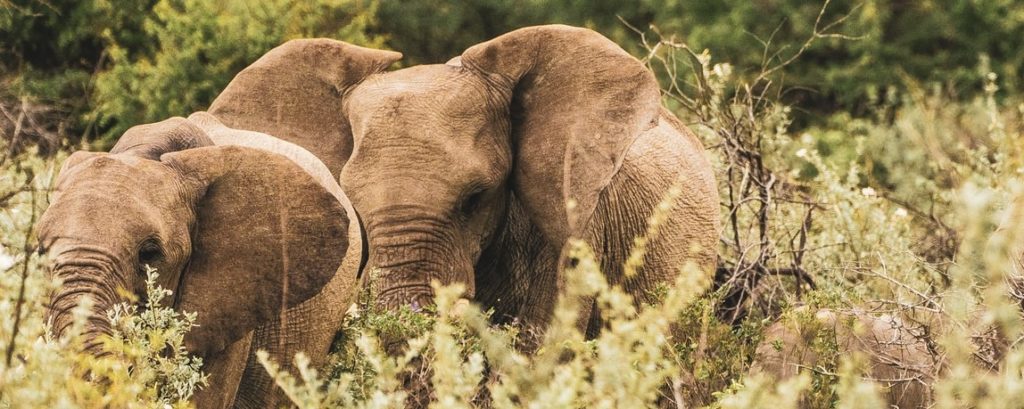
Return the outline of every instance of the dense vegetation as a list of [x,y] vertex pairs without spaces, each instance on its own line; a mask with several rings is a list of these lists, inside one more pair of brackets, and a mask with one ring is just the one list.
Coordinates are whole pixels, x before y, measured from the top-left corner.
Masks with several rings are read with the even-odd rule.
[[[177,0],[139,1],[0,0],[0,252],[0,407],[102,407],[179,405],[202,381],[195,361],[177,352],[190,318],[157,308],[119,311],[119,334],[108,347],[116,353],[99,359],[74,352],[76,339],[48,340],[42,319],[49,283],[33,250],[31,231],[65,151],[85,143],[102,148],[131,125],[201,110],[237,71],[286,38],[323,36],[404,52],[404,65],[444,61],[470,45],[523,25],[560,22],[596,28],[650,64],[663,83],[666,103],[700,135],[717,170],[724,220],[715,293],[688,294],[698,276],[686,270],[657,306],[635,312],[625,294],[605,284],[591,262],[578,265],[569,293],[597,294],[611,325],[598,339],[587,341],[575,330],[573,296],[564,298],[537,354],[526,356],[515,351],[517,329],[488,327],[485,312],[454,307],[450,290],[441,290],[435,319],[415,313],[392,315],[363,310],[351,317],[329,367],[304,370],[298,380],[265,364],[299,407],[399,407],[410,395],[402,380],[430,379],[437,407],[464,407],[485,402],[497,407],[634,407],[652,405],[662,393],[700,407],[747,408],[768,400],[781,409],[803,402],[813,407],[880,407],[878,385],[862,378],[866,357],[835,352],[835,343],[815,343],[826,358],[809,374],[779,386],[744,375],[766,324],[781,316],[806,321],[794,304],[899,315],[930,347],[941,370],[934,374],[937,407],[1001,407],[1024,397],[1024,354],[1015,262],[1007,254],[1024,234],[1019,224],[1000,222],[1024,217],[1012,204],[1022,192],[1018,179],[1024,170],[1024,84],[1019,83],[1024,62],[1024,11],[1011,0],[969,1],[836,0],[823,6],[798,0],[722,1],[442,1],[276,0],[266,2]],[[387,357],[375,340],[398,331],[413,337],[405,357]],[[655,241],[659,214],[654,214],[649,239]]]
[[[57,135],[108,143],[130,125],[193,112],[206,106],[237,70],[286,38],[322,36],[404,52],[404,64],[441,63],[473,44],[525,25],[560,23],[587,26],[604,33],[638,55],[643,49],[630,26],[645,30],[654,23],[662,33],[697,50],[708,49],[717,60],[732,62],[739,76],[755,76],[764,65],[790,59],[814,32],[819,3],[796,0],[747,1],[651,0],[545,1],[461,0],[457,1],[275,0],[255,3],[236,0],[209,2],[190,0],[4,0],[0,5],[0,84],[4,84],[3,102],[16,112],[20,97],[29,97],[29,106],[51,118],[44,132],[48,150],[61,143]],[[847,112],[863,118],[900,95],[907,84],[938,84],[960,98],[977,94],[988,71],[1000,76],[1003,89],[1019,92],[1024,56],[1024,16],[1014,0],[965,1],[837,0],[830,3],[819,27],[822,36],[785,70],[786,100],[800,109],[793,119],[800,125],[823,122],[824,114]]]

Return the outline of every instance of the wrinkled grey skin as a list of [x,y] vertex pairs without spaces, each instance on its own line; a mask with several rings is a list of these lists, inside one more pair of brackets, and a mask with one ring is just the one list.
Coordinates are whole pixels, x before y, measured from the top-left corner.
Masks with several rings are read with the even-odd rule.
[[[657,285],[672,281],[685,261],[692,261],[708,276],[714,268],[719,215],[714,179],[700,142],[669,113],[660,108],[660,95],[652,73],[610,41],[589,30],[560,26],[524,28],[474,47],[447,65],[418,66],[370,76],[348,92],[343,108],[353,133],[354,149],[341,174],[342,185],[362,218],[370,246],[369,271],[380,269],[374,285],[378,304],[392,309],[400,305],[424,306],[432,301],[431,281],[466,284],[465,296],[495,310],[499,321],[517,320],[529,326],[543,326],[549,321],[557,295],[564,284],[562,249],[570,237],[581,237],[594,247],[610,282],[622,285],[640,301],[648,301]],[[671,185],[678,180],[684,193],[652,246],[639,275],[626,279],[621,271],[635,237],[645,232],[646,220]],[[600,327],[599,316],[585,312],[581,327],[593,335]],[[568,200],[575,201],[575,209],[566,211]]]
[[[823,347],[835,346],[836,350],[827,352],[837,354],[837,358],[848,358],[855,354],[861,354],[866,361],[866,378],[878,382],[883,396],[892,407],[905,408],[927,408],[932,404],[931,388],[940,367],[922,336],[917,336],[897,317],[886,315],[873,315],[864,311],[837,311],[822,309],[815,312],[810,322],[802,326],[796,321],[783,319],[766,329],[764,339],[756,350],[750,373],[766,375],[776,382],[788,380],[802,372],[828,364],[821,361],[821,353],[826,351],[813,348],[812,341],[818,337],[830,340]],[[810,312],[805,308],[801,308],[802,313]],[[800,407],[807,407],[807,403],[803,402]]]
[[[40,247],[49,254],[54,275],[65,282],[52,296],[50,314],[53,331],[60,335],[70,323],[70,311],[85,294],[96,300],[95,313],[87,325],[88,349],[101,354],[97,336],[110,331],[104,312],[114,304],[125,301],[118,288],[144,296],[143,264],[158,268],[161,286],[176,291],[168,304],[178,310],[197,313],[197,326],[185,336],[186,349],[204,359],[204,372],[210,374],[210,384],[193,398],[199,408],[242,407],[277,407],[286,401],[255,357],[256,350],[268,350],[272,359],[290,369],[296,352],[304,351],[315,364],[322,364],[353,296],[365,249],[356,214],[328,167],[304,148],[265,134],[226,127],[216,116],[201,112],[186,119],[177,118],[129,129],[110,153],[75,153],[64,164],[50,205],[39,226]],[[325,43],[318,39],[289,43],[315,56]],[[223,116],[239,123],[259,111],[245,110]],[[284,132],[297,119],[278,116],[274,123]],[[247,91],[234,83],[224,93],[243,97]],[[317,131],[296,126],[292,134]]]
[[[465,296],[495,310],[497,321],[515,320],[529,326],[542,326],[549,321],[557,295],[566,281],[560,275],[567,260],[561,253],[570,237],[584,238],[595,250],[610,282],[623,285],[639,302],[648,301],[657,286],[673,280],[684,263],[693,262],[709,279],[715,265],[720,213],[713,175],[702,146],[690,131],[660,106],[660,92],[652,73],[616,45],[594,31],[564,26],[541,26],[521,29],[478,45],[444,65],[417,66],[386,73],[376,72],[401,57],[386,51],[350,53],[341,42],[337,52],[299,68],[310,74],[302,86],[283,85],[300,91],[317,105],[340,109],[333,115],[311,115],[308,126],[334,130],[336,139],[317,141],[272,132],[272,121],[255,126],[224,120],[227,125],[274,134],[308,148],[330,165],[357,210],[369,241],[368,271],[379,271],[371,280],[378,305],[391,309],[407,304],[419,308],[432,303],[431,281],[465,284]],[[651,247],[639,275],[626,279],[621,269],[635,238],[646,230],[646,220],[671,185],[678,182],[683,192]],[[276,85],[277,71],[297,71],[294,56],[238,76],[235,82]],[[585,312],[579,326],[593,335],[600,326],[599,316]],[[270,106],[268,113],[288,111],[289,103]],[[219,116],[223,110],[217,101],[209,111]]]

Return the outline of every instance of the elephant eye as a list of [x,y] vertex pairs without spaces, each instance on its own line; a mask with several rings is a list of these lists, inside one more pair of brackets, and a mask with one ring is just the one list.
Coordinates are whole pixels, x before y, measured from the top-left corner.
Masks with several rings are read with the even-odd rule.
[[465,198],[460,208],[461,214],[468,215],[474,213],[480,205],[482,201],[484,195],[484,191],[479,191]]
[[157,243],[155,239],[148,239],[139,247],[138,254],[138,260],[140,265],[152,265],[158,262],[163,258],[163,254],[158,243]]

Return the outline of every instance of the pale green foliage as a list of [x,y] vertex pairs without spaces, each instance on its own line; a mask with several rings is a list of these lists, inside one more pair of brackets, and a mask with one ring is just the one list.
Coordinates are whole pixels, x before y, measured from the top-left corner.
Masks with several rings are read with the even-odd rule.
[[862,376],[865,370],[861,364],[867,358],[859,354],[855,354],[843,358],[837,377],[839,381],[836,387],[836,393],[839,397],[836,407],[838,409],[869,409],[886,407],[887,403],[881,395],[881,389],[880,385]]
[[[315,369],[309,367],[309,359],[303,354],[297,354],[295,363],[300,375],[300,379],[295,379],[291,374],[281,371],[279,366],[270,360],[265,351],[258,351],[259,360],[294,404],[303,409],[330,407],[349,408],[403,408],[407,394],[402,388],[402,384],[399,380],[403,371],[422,351],[429,340],[424,336],[410,340],[407,351],[402,356],[392,357],[383,352],[374,336],[362,336],[355,342],[362,359],[373,369],[370,380],[359,379],[352,373],[343,373],[335,379],[328,381],[319,378]],[[357,395],[352,392],[361,381],[374,387],[365,395]]]
[[[514,337],[507,331],[490,327],[485,314],[475,306],[454,307],[462,288],[434,286],[437,296],[436,318],[427,334],[412,340],[405,356],[391,359],[384,352],[366,347],[375,345],[376,336],[371,332],[361,335],[357,344],[375,369],[374,385],[386,385],[378,393],[359,400],[346,399],[344,392],[352,388],[353,376],[345,373],[333,381],[319,380],[304,368],[305,359],[296,359],[302,382],[280,372],[274,363],[261,359],[294,402],[302,407],[343,407],[366,408],[402,407],[404,396],[390,388],[416,355],[429,362],[434,397],[432,407],[477,407],[471,400],[484,387],[489,393],[491,406],[498,408],[545,408],[586,407],[607,408],[652,406],[666,386],[681,372],[673,355],[670,326],[681,312],[707,285],[707,277],[693,266],[683,266],[678,279],[659,304],[637,311],[631,297],[620,288],[609,286],[601,273],[590,249],[582,242],[572,242],[570,255],[580,260],[577,266],[567,271],[567,291],[559,298],[552,323],[548,327],[535,353],[527,354],[516,350]],[[608,328],[596,339],[587,342],[577,327],[580,299],[594,296],[608,320]],[[468,343],[463,339],[468,332],[474,341]],[[490,375],[484,373],[485,359],[489,366]]]
[[132,368],[133,377],[157,388],[157,398],[166,403],[188,400],[207,381],[201,372],[202,359],[188,355],[184,347],[184,334],[194,326],[195,313],[179,313],[164,305],[163,299],[173,293],[158,286],[156,270],[146,266],[147,279],[146,284],[147,297],[143,309],[134,303],[117,305],[107,313],[113,328],[113,335],[109,341],[108,349],[118,352],[135,362],[144,362],[146,365],[137,365]]
[[737,384],[720,394],[718,401],[709,407],[716,409],[741,409],[758,407],[762,402],[772,402],[772,409],[797,409],[802,395],[810,387],[811,377],[804,373],[794,378],[774,385],[767,378],[758,376],[748,378],[745,385]]
[[[770,134],[765,137],[783,169],[792,169],[789,176],[814,192],[814,199],[826,210],[817,212],[809,238],[805,261],[824,291],[843,291],[843,295],[831,302],[841,305],[868,305],[874,311],[892,313],[904,317],[922,332],[933,334],[940,355],[932,357],[946,367],[941,373],[929,374],[938,378],[935,391],[938,407],[1001,407],[1024,397],[1024,385],[1021,378],[1021,351],[1008,344],[1022,333],[1019,300],[1011,299],[1007,280],[1015,270],[1009,247],[1021,242],[1021,223],[1008,223],[1000,234],[993,234],[1001,221],[1024,220],[1020,207],[1009,206],[1012,197],[1020,197],[1019,183],[1024,137],[1021,132],[1019,108],[996,101],[994,84],[990,83],[984,96],[966,104],[957,104],[937,95],[897,108],[893,125],[856,123],[823,132],[851,133],[855,148],[843,162],[821,155],[814,132],[795,138]],[[861,380],[850,357],[842,357],[838,366],[820,370],[839,371],[835,377],[836,407],[880,407],[878,386]],[[935,241],[945,226],[956,232],[961,243],[955,261],[921,253],[944,244]],[[873,164],[904,173],[892,177],[896,185],[878,185],[860,164]],[[798,225],[800,216],[781,202],[776,210],[784,227]],[[815,175],[807,177],[799,163],[811,165]],[[829,406],[829,401],[818,401],[813,407]]]
[[259,1],[235,0],[212,1],[198,0],[159,0],[142,23],[143,33],[154,42],[148,51],[133,50],[129,45],[123,47],[112,33],[106,33],[111,67],[96,77],[97,113],[107,120],[113,119],[117,121],[107,135],[117,137],[130,126],[142,123],[159,121],[171,116],[186,116],[195,111],[204,109],[228,83],[235,74],[271,49],[290,39],[310,37],[325,37],[339,39],[359,45],[382,48],[383,37],[366,34],[375,22],[376,2],[371,0],[329,0],[313,2],[290,0]]

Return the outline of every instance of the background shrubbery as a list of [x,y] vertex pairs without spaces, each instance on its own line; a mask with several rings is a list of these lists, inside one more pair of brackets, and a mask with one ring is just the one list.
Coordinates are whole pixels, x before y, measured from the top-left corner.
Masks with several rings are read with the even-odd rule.
[[[1024,236],[1017,225],[999,223],[1024,217],[1011,204],[1022,193],[1018,180],[1024,168],[1024,84],[1019,83],[1024,59],[1024,10],[1011,1],[831,1],[826,7],[797,0],[735,1],[442,1],[278,0],[269,2],[0,0],[0,308],[0,407],[175,405],[202,379],[187,356],[161,356],[164,344],[177,347],[189,318],[164,312],[129,315],[113,356],[99,359],[73,352],[74,339],[46,340],[42,315],[49,284],[32,252],[31,227],[43,207],[57,165],[70,147],[108,145],[128,126],[203,109],[237,71],[286,38],[324,36],[404,52],[403,65],[444,61],[470,45],[524,25],[559,22],[596,28],[648,63],[663,83],[666,104],[691,126],[707,147],[719,180],[724,224],[714,293],[686,294],[687,284],[664,289],[663,303],[639,312],[587,262],[572,273],[571,293],[597,294],[611,322],[599,339],[586,341],[573,329],[573,298],[565,298],[537,354],[523,354],[512,348],[525,333],[486,325],[486,312],[453,307],[451,297],[440,296],[437,318],[363,311],[348,321],[328,368],[304,368],[298,379],[265,363],[300,407],[394,407],[423,391],[405,384],[431,382],[438,407],[488,404],[504,407],[637,407],[668,397],[718,408],[750,408],[768,401],[783,409],[802,401],[814,407],[878,407],[879,387],[861,376],[867,359],[836,351],[827,331],[814,344],[824,358],[810,374],[780,385],[744,376],[765,326],[783,314],[811,320],[791,311],[795,305],[887,313],[903,318],[911,332],[927,342],[938,367],[935,399],[939,407],[1000,407],[1023,399],[1019,274],[1008,250]],[[377,341],[399,332],[415,336],[406,357],[388,357]],[[682,282],[700,277],[683,273]]]
[[[646,30],[651,23],[697,50],[708,49],[715,58],[732,63],[738,76],[748,77],[759,73],[764,64],[790,59],[813,32],[820,4],[799,0],[744,1],[662,0],[625,1],[621,0],[576,1],[432,0],[396,1],[367,0],[267,1],[257,3],[234,0],[209,2],[190,0],[4,0],[0,5],[0,89],[5,89],[2,101],[16,111],[19,97],[60,111],[66,138],[97,140],[106,146],[128,126],[203,109],[236,72],[285,38],[323,36],[404,52],[403,64],[441,63],[476,43],[526,25],[560,23],[586,26],[600,31],[638,55],[642,50],[637,37],[624,23]],[[781,98],[795,107],[793,119],[800,126],[828,123],[828,114],[846,113],[862,119],[904,97],[909,83],[929,88],[934,83],[957,99],[978,95],[988,71],[999,75],[1003,89],[1020,92],[1024,61],[1024,11],[1015,0],[832,0],[823,16],[825,37],[816,42],[783,73],[788,90]],[[17,112],[12,112],[0,121],[15,122]]]

